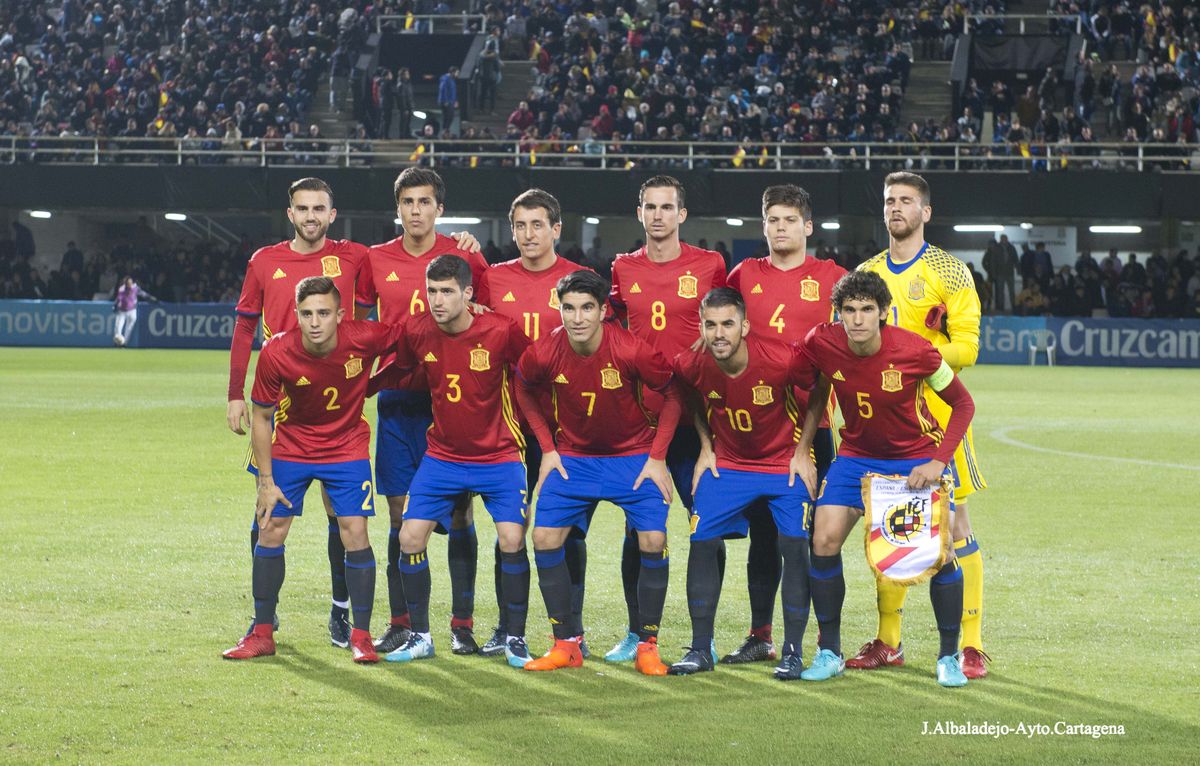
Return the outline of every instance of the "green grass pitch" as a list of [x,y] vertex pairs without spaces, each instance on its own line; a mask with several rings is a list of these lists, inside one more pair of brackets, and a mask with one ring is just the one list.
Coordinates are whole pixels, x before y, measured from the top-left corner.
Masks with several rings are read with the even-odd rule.
[[[1200,479],[1200,371],[990,367],[969,370],[965,380],[977,399],[976,444],[990,488],[971,502],[986,569],[985,645],[995,661],[990,677],[961,690],[942,690],[932,678],[937,639],[925,586],[913,589],[905,617],[907,668],[848,675],[821,685],[776,683],[768,665],[743,666],[697,677],[654,679],[594,659],[578,670],[528,675],[494,660],[449,655],[445,538],[432,543],[436,659],[410,666],[357,667],[327,640],[328,577],[324,519],[311,512],[294,527],[280,611],[279,655],[237,664],[219,658],[244,629],[251,612],[247,539],[254,490],[240,467],[247,441],[225,428],[226,352],[4,349],[0,355],[0,403],[2,410],[0,521],[0,762],[372,763],[706,763],[1187,762],[1195,759],[1198,652],[1194,506]],[[619,513],[600,513],[590,539],[586,621],[593,650],[601,654],[622,634],[624,613],[618,570]],[[874,596],[857,531],[847,544],[848,591],[842,636],[849,652],[874,634]],[[665,660],[673,661],[690,636],[684,593],[686,521],[672,512],[673,567],[662,638]],[[718,650],[731,650],[746,632],[745,542],[733,542],[717,628]],[[490,523],[479,513],[481,559],[476,620],[482,634],[492,625]],[[938,722],[1048,726],[1051,734],[931,735]],[[530,648],[545,651],[549,632],[534,578],[530,615]],[[1057,723],[1124,726],[1124,735],[1098,737],[1053,733]],[[379,516],[371,526],[377,557],[383,558],[386,522]],[[385,622],[386,586],[380,571],[375,627]],[[804,652],[811,659],[816,630],[811,622]]]

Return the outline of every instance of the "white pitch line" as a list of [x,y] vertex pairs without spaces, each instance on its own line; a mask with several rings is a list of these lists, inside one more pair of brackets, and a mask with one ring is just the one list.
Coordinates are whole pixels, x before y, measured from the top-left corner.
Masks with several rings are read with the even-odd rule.
[[1193,471],[1200,471],[1200,465],[1170,463],[1140,459],[1099,455],[1095,454],[1053,449],[1023,442],[1008,436],[1008,432],[1018,428],[1017,426],[1010,426],[990,432],[989,436],[1004,444],[1032,451],[1064,456],[1095,460],[1103,460],[1157,467],[1174,468]]

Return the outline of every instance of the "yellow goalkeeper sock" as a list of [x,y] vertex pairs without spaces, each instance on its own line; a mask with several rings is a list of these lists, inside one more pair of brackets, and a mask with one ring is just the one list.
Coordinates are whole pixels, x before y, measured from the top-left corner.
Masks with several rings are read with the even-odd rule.
[[961,625],[961,647],[971,647],[982,650],[983,574],[982,558],[975,536],[971,535],[965,539],[955,541],[955,550],[963,575],[963,609]]
[[901,626],[904,604],[908,590],[907,586],[898,585],[891,581],[883,578],[877,578],[877,601],[879,617],[877,637],[889,646],[899,647],[901,639]]

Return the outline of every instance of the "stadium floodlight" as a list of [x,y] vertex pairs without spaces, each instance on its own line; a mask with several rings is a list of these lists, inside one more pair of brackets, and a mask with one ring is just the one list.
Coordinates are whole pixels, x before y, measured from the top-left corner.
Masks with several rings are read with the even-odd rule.
[[423,111],[419,110],[414,110],[412,113],[413,117],[423,120],[427,118],[427,113]]
[[727,218],[725,222],[728,226],[738,227],[742,226],[744,222],[739,218]]
[[599,217],[590,216],[585,218],[585,221],[587,224],[596,225],[600,223]]
[[437,219],[437,223],[451,225],[472,225],[481,223],[481,219],[477,217],[444,217]]
[[1004,227],[998,224],[960,224],[953,227],[954,231],[962,233],[973,233],[988,232],[992,233],[1001,232]]
[[1034,225],[1028,222],[1023,222],[1019,224],[1019,225],[1022,230],[1028,231],[1033,229]]
[[43,219],[48,219],[52,217],[51,211],[39,210],[32,210],[28,212],[32,218]]
[[840,223],[835,221],[826,221],[828,222],[822,222],[819,226],[824,230],[831,230],[835,231],[840,229]]
[[1097,234],[1138,234],[1142,233],[1142,227],[1134,225],[1093,225],[1089,227],[1089,232]]
[[182,222],[187,220],[187,215],[180,213],[167,213],[163,216],[166,220],[178,222]]

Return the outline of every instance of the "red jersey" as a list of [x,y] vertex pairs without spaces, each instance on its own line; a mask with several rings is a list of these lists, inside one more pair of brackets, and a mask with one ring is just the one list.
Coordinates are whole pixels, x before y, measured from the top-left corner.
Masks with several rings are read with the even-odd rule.
[[[773,338],[787,342],[797,342],[803,339],[814,326],[833,320],[833,311],[830,301],[831,289],[847,271],[833,261],[806,257],[800,266],[786,271],[775,266],[768,257],[742,260],[729,274],[728,285],[741,293],[746,303],[746,311],[752,333],[763,338]],[[807,408],[808,390],[798,389],[794,391],[801,413]],[[830,427],[832,402],[820,424],[824,428]]]
[[869,357],[860,357],[850,350],[845,329],[839,322],[816,326],[804,341],[802,350],[809,362],[831,382],[839,401],[846,424],[841,430],[842,441],[838,455],[884,459],[932,458],[943,437],[943,432],[930,412],[925,401],[926,378],[934,374],[944,362],[941,355],[931,343],[915,333],[889,325],[882,326],[881,349]]
[[726,270],[723,258],[716,252],[681,243],[681,255],[676,259],[663,263],[651,261],[645,247],[631,253],[617,255],[612,270],[611,301],[619,316],[627,319],[628,329],[669,358],[690,347],[699,337],[699,302],[709,290],[726,285]]
[[377,305],[380,322],[399,323],[407,316],[425,312],[427,308],[425,272],[431,261],[441,255],[455,255],[464,259],[470,265],[476,294],[488,266],[480,254],[460,250],[453,238],[437,233],[434,246],[427,252],[415,257],[405,249],[402,237],[371,247],[366,258],[370,268],[365,269],[359,290],[357,300],[364,305]]
[[302,279],[313,276],[331,277],[340,293],[343,306],[352,315],[351,305],[355,298],[356,285],[366,274],[367,247],[348,240],[327,239],[324,248],[316,253],[305,254],[294,251],[288,241],[261,248],[253,254],[248,264],[242,290],[236,308],[238,314],[254,318],[261,318],[264,338],[268,339],[275,334],[299,328],[295,312],[295,288]]
[[345,320],[338,327],[336,348],[326,357],[313,356],[303,348],[301,331],[297,330],[278,333],[263,345],[257,364],[252,394],[253,403],[264,407],[277,406],[271,457],[307,463],[328,463],[367,459],[371,430],[362,413],[370,370],[375,358],[390,351],[400,337],[401,327],[372,322]]
[[521,384],[536,391],[551,391],[552,410],[557,426],[555,447],[561,454],[573,456],[626,456],[650,452],[657,459],[664,459],[671,434],[654,446],[662,452],[656,455],[651,449],[655,436],[650,417],[641,404],[641,386],[666,396],[672,379],[671,367],[665,358],[647,343],[615,323],[605,323],[599,349],[589,356],[582,356],[571,348],[565,329],[559,328],[535,343],[522,355],[517,370]]
[[745,339],[749,356],[747,368],[734,378],[720,369],[707,349],[683,352],[675,359],[675,371],[681,381],[695,390],[705,405],[705,414],[713,436],[718,468],[767,473],[786,473],[800,436],[803,414],[795,398],[794,389],[809,390],[815,381],[815,373],[795,345],[750,336]]
[[515,419],[508,368],[516,363],[530,341],[509,318],[491,312],[475,316],[469,328],[455,335],[445,333],[427,312],[411,316],[404,323],[405,334],[397,346],[397,367],[421,368],[429,384],[433,406],[433,424],[427,433],[428,455],[451,462],[496,463],[519,460],[524,441]]
[[555,288],[560,279],[569,274],[585,268],[556,254],[554,264],[548,269],[536,272],[525,269],[519,258],[489,267],[481,279],[475,293],[476,302],[490,307],[495,311],[514,320],[532,341],[536,341],[562,325],[559,300]]

